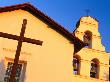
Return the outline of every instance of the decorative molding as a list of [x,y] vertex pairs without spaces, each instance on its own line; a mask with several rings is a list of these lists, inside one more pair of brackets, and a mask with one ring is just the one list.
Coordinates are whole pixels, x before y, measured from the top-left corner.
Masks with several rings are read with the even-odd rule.
[[[7,61],[11,61],[14,62],[14,59],[13,58],[5,57],[6,62]],[[19,60],[19,63],[25,63],[23,64],[27,63],[27,62],[23,60]]]
[[84,24],[89,25],[95,27],[97,27],[97,25],[92,23],[93,22],[89,22],[83,21],[81,19],[81,23]]
[[92,78],[88,76],[80,75],[74,75],[74,77],[77,77],[86,79],[99,81],[109,82],[109,80],[102,79],[98,78]]
[[108,55],[107,54],[109,55],[107,52],[99,50],[88,48],[83,48],[84,50],[89,51],[96,52],[104,54]]
[[85,62],[90,63],[92,61],[81,59],[81,62]]
[[[110,67],[110,65],[109,64],[99,63],[100,66],[109,67]],[[91,61],[83,59],[82,59],[79,61],[84,62],[91,63]]]
[[[107,64],[106,64],[99,62],[99,65],[102,66],[106,67],[110,67],[109,63]],[[79,61],[82,62],[91,63],[91,61],[90,60],[86,60],[81,58]],[[74,55],[80,56],[78,54],[73,55],[76,56]]]
[[109,64],[99,63],[100,65],[106,67],[110,67],[110,65]]
[[[94,35],[92,34],[93,37],[91,38],[95,37],[93,38],[97,38],[101,39],[101,36]],[[84,32],[76,31],[77,35],[78,34],[84,35]]]

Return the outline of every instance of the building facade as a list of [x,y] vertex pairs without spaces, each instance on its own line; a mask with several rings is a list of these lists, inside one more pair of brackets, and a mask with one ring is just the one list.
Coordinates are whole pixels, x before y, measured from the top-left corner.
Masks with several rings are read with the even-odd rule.
[[[60,25],[40,11],[28,3],[17,5],[6,7],[0,8],[0,61],[0,82],[8,82],[10,77],[17,47],[18,43],[18,40],[20,35],[23,22],[23,19],[26,19],[27,21],[25,33],[22,41],[23,41],[20,55],[19,60],[16,71],[16,82],[90,82],[106,82],[108,81],[109,73],[109,57],[108,53],[105,52],[105,48],[103,45],[102,46],[100,33],[98,31],[98,23],[96,20],[89,16],[90,17],[82,17],[78,22],[76,26],[76,30],[72,33],[68,32],[65,28]],[[34,44],[37,41],[34,40],[39,40],[43,42],[42,46]],[[85,46],[85,43],[89,45]]]
[[[11,73],[14,60],[17,47],[18,43],[17,39],[18,40],[20,35],[23,22],[24,19],[28,20],[27,21],[26,28],[24,36],[22,40],[23,41],[20,55],[19,60],[16,71],[16,77],[15,75],[16,81],[17,82],[72,82],[73,75],[72,64],[73,53],[75,53],[81,49],[85,44],[80,40],[74,36],[60,25],[40,11],[28,3],[24,3],[26,4],[15,5],[13,6],[0,8],[0,82],[9,82],[9,80]],[[39,45],[33,44],[37,41],[35,40],[39,40],[43,42],[41,46]]]
[[74,82],[108,82],[109,80],[109,53],[108,54],[105,50],[105,47],[103,45],[101,41],[101,36],[98,30],[99,26],[98,28],[98,21],[90,16],[85,16],[87,17],[83,17],[77,22],[76,27],[76,28],[73,34],[81,40],[87,44],[87,46],[86,46],[77,53],[73,55],[73,65],[74,69],[73,67],[74,78],[72,78],[76,81]]

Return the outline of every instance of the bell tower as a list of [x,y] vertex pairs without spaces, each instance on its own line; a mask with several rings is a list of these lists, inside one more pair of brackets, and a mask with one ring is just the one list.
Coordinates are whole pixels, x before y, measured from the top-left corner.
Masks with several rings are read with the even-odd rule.
[[84,16],[86,17],[82,17],[77,23],[76,26],[76,30],[74,31],[74,35],[84,42],[88,44],[86,47],[89,48],[102,51],[105,51],[105,48],[101,42],[101,38],[100,34],[98,30],[99,26],[98,28],[98,21],[90,16]]
[[77,22],[75,31],[73,32],[74,36],[78,37],[81,40],[85,43],[87,44],[87,46],[79,51],[79,52],[74,54],[73,57],[73,67],[74,81],[79,82],[108,82],[109,78],[108,75],[109,77],[109,54],[105,51],[105,47],[103,45],[101,41],[101,37],[99,32],[98,29],[99,28],[98,25],[98,21],[90,16],[86,16],[81,18],[79,18],[81,19]]

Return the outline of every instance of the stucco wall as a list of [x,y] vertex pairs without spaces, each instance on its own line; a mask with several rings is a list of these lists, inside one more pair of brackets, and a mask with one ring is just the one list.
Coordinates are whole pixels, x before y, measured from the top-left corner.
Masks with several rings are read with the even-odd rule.
[[105,52],[95,50],[91,49],[84,48],[75,55],[79,55],[81,57],[81,61],[80,74],[82,76],[90,78],[90,69],[91,61],[94,59],[98,59],[99,61],[99,68],[98,72],[99,74],[99,78],[97,79],[101,80],[99,79],[106,81],[104,80],[108,80],[109,79],[108,75],[109,77],[109,55]]
[[[31,14],[29,12],[21,10],[14,10],[16,11],[0,13],[0,32],[3,32],[16,35],[20,35],[20,30],[22,26],[22,22],[24,18],[27,19],[27,24],[26,28],[25,37],[31,38],[43,41],[43,45],[41,46],[24,42],[22,48],[22,52],[20,58],[21,62],[23,60],[26,64],[25,63],[26,68],[25,73],[24,82],[72,82],[73,75],[72,72],[72,60],[74,49],[73,43],[72,45],[69,40],[68,40],[63,36],[54,30],[49,26]],[[3,57],[2,58],[4,61],[4,68],[2,69],[6,69],[6,61],[9,61],[5,58],[11,58],[13,59],[14,57],[17,44],[17,42],[16,40],[12,40],[1,38],[0,39],[0,53]],[[3,81],[3,75],[5,74],[5,70],[0,73],[0,80]],[[22,76],[21,78],[23,78]]]
[[[91,42],[92,47],[86,48],[88,47],[86,47],[82,49],[76,54],[73,55],[77,55],[81,58],[80,63],[80,73],[79,75],[75,75],[73,76],[73,80],[75,80],[75,82],[108,82],[109,78],[109,54],[105,51],[105,47],[103,45],[101,36],[98,30],[99,27],[98,22],[97,20],[89,16],[84,16],[86,17],[82,17],[79,22],[79,26],[77,26],[77,29],[75,31],[75,36],[79,38],[80,40],[84,41],[84,38],[83,38],[86,31],[88,31],[92,33]],[[90,72],[91,62],[93,59],[97,59],[99,61],[98,72],[97,78],[91,78],[90,76]]]
[[89,16],[87,17],[82,17],[80,20],[79,26],[77,28],[75,32],[75,36],[79,38],[79,39],[83,41],[84,32],[89,31],[92,33],[92,43],[91,46],[92,44],[92,49],[101,50],[101,51],[105,51],[105,47],[103,45],[101,41],[101,36],[98,30],[99,28],[99,26],[98,21],[97,21],[93,18]]

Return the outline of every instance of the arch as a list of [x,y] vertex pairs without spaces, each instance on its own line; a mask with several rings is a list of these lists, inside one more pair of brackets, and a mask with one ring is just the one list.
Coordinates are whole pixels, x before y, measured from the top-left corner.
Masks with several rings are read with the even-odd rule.
[[80,70],[81,62],[80,64],[81,57],[78,55],[74,55],[73,58],[73,72],[75,75],[79,75],[80,74]]
[[90,77],[95,78],[99,78],[99,67],[100,69],[99,63],[100,63],[98,59],[96,58],[95,58],[91,60],[90,73]]
[[87,30],[87,31],[84,32],[83,40],[85,44],[86,42],[87,46],[85,47],[90,48],[92,48],[92,32]]

